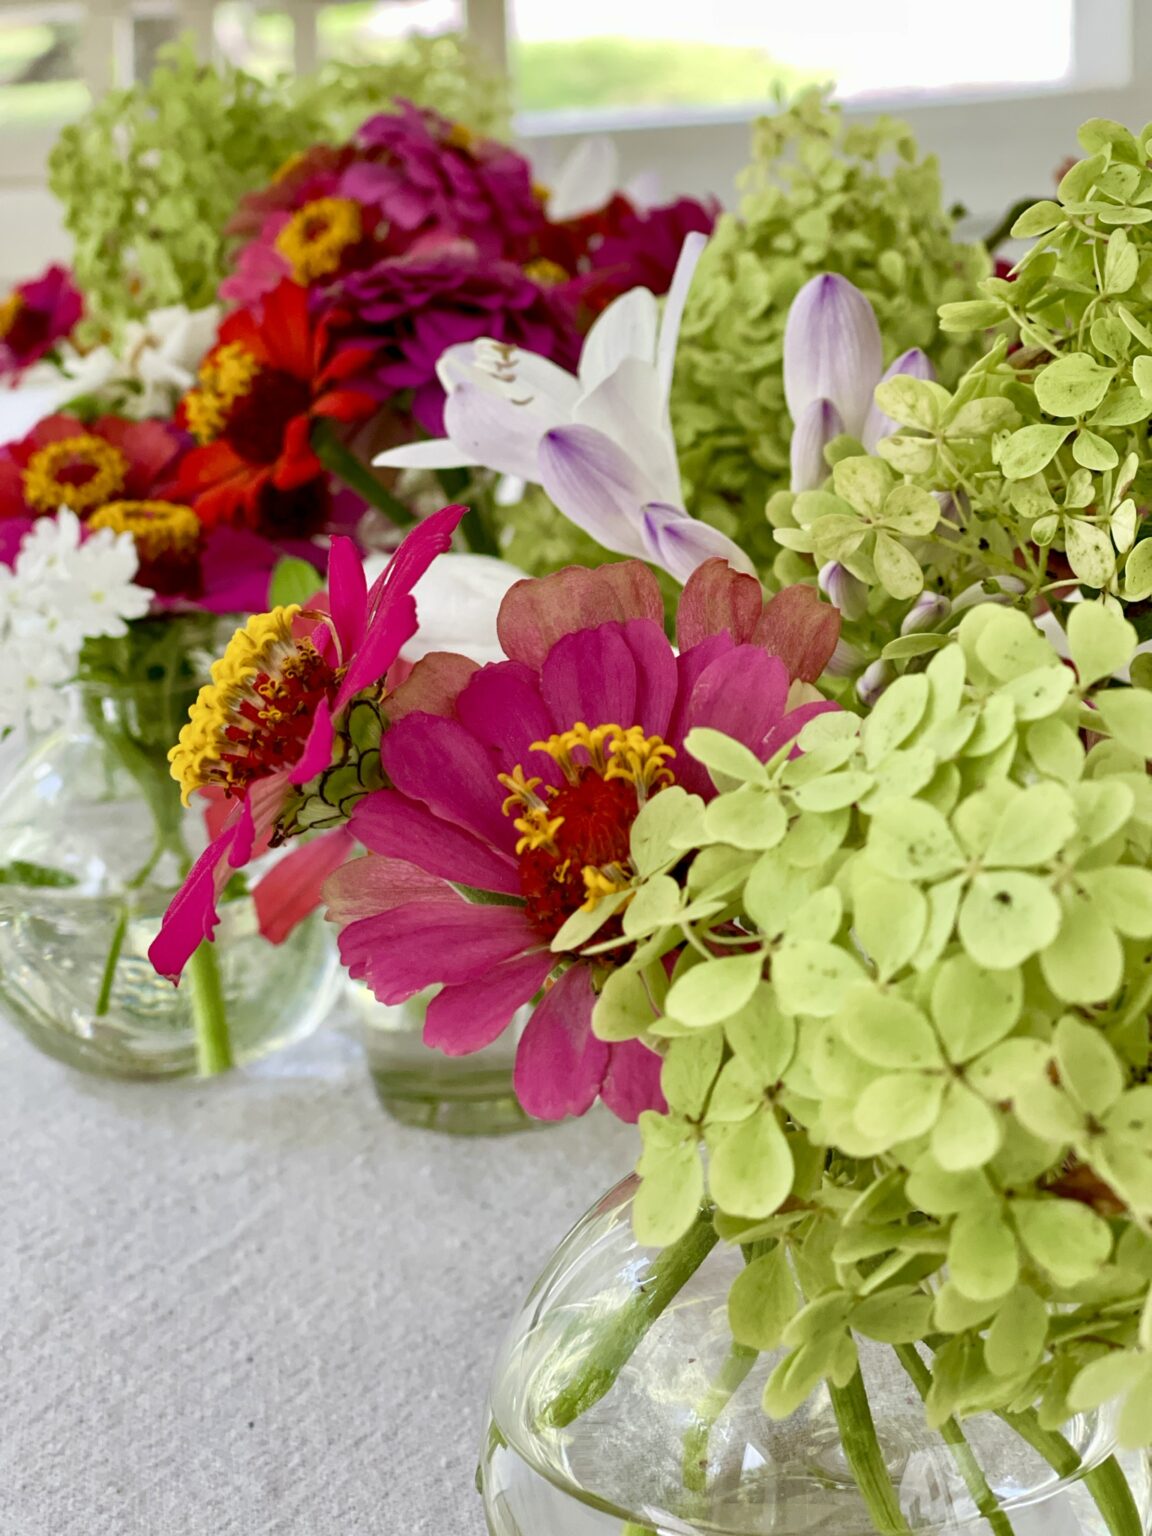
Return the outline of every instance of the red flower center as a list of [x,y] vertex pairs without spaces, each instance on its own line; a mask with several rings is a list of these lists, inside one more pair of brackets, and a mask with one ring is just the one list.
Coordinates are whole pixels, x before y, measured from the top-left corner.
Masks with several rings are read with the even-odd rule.
[[602,725],[592,730],[581,721],[569,731],[532,745],[532,751],[546,751],[562,768],[566,782],[558,788],[542,786],[540,778],[526,779],[521,768],[499,778],[509,794],[504,806],[505,814],[516,814],[521,887],[530,923],[550,940],[578,909],[593,909],[604,898],[628,889],[634,876],[630,846],[631,829],[644,802],[674,779],[666,761],[676,754],[658,737],[646,737],[641,726]]
[[248,392],[237,399],[231,408],[222,434],[240,457],[254,464],[273,464],[282,454],[288,424],[295,418],[306,414],[311,403],[311,392],[308,382],[281,370],[263,369],[256,375]]

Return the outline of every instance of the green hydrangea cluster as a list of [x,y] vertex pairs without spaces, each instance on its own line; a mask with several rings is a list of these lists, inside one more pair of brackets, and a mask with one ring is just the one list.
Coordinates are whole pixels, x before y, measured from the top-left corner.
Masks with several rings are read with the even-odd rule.
[[791,426],[784,399],[782,376],[783,333],[789,304],[806,280],[823,271],[841,272],[866,294],[879,318],[888,360],[914,345],[929,351],[943,380],[950,383],[980,350],[969,338],[939,336],[936,315],[940,303],[971,297],[990,266],[984,248],[954,241],[954,217],[943,209],[936,159],[920,159],[908,126],[885,116],[868,125],[848,123],[819,90],[810,90],[784,111],[757,124],[752,165],[743,175],[740,211],[723,216],[698,269],[681,334],[673,412],[689,506],[762,556],[772,557],[762,518],[766,497],[787,483]]
[[205,306],[213,302],[226,269],[226,225],[241,197],[269,180],[288,157],[318,142],[341,143],[364,118],[402,96],[446,110],[481,132],[506,126],[504,98],[496,78],[459,37],[409,38],[387,64],[327,66],[314,78],[265,82],[237,68],[203,66],[188,41],[170,46],[148,82],[108,93],[77,122],[64,129],[50,157],[50,184],[74,241],[73,270],[86,299],[87,329],[94,340],[117,336],[124,323],[165,305]]
[[[850,439],[838,439],[828,450],[832,478],[820,491],[776,495],[767,508],[777,544],[776,575],[783,578],[811,577],[814,566],[835,560],[868,590],[844,634],[864,662],[879,654],[896,663],[945,644],[961,593],[1006,594],[1028,612],[1045,603],[1055,606],[1075,587],[1102,594],[1125,611],[1143,639],[1152,632],[1152,547],[1145,510],[1152,498],[1152,466],[1147,451],[1152,392],[1152,174],[1147,167],[1152,125],[1136,136],[1115,122],[1091,121],[1079,134],[1088,156],[1065,173],[1056,199],[1031,206],[1013,226],[1016,236],[1039,236],[1009,279],[987,278],[983,298],[943,306],[940,321],[951,333],[998,326],[993,346],[952,388],[902,376],[879,386],[876,402],[902,426],[869,457]],[[947,598],[912,634],[898,635],[912,603],[925,590]]]
[[[1152,692],[1117,681],[1138,642],[1134,627],[1102,602],[1077,604],[1067,624],[1070,667],[1024,613],[987,604],[972,609],[927,668],[896,680],[865,720],[840,711],[809,721],[799,746],[767,763],[716,731],[692,731],[686,748],[708,767],[719,793],[709,804],[673,786],[650,798],[633,829],[634,888],[575,918],[588,951],[614,955],[595,1013],[594,1030],[609,1041],[641,1037],[662,1051],[666,1113],[645,1113],[635,1220],[641,1241],[670,1245],[692,1227],[706,1198],[722,1238],[742,1244],[749,1262],[730,1295],[734,1339],[757,1350],[784,1349],[766,1389],[765,1409],[776,1418],[791,1414],[823,1379],[845,1387],[857,1371],[857,1337],[931,1349],[926,1412],[934,1427],[976,1411],[1030,1412],[1047,1428],[1119,1396],[1122,1443],[1152,1442],[1152,871]],[[597,929],[618,912],[623,934],[597,944]]]

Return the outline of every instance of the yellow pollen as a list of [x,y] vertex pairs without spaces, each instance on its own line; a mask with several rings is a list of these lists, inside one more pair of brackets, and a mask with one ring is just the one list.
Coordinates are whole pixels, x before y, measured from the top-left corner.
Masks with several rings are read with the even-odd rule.
[[[57,512],[63,505],[81,514],[110,500],[123,488],[129,467],[124,455],[109,442],[92,434],[81,434],[48,444],[32,455],[22,477],[24,497],[28,505],[41,512]],[[63,471],[68,468],[89,467],[93,472],[87,480],[77,483],[61,477]]]
[[292,633],[293,622],[301,611],[298,605],[288,605],[251,617],[243,628],[236,629],[223,654],[211,667],[211,682],[201,688],[176,745],[168,753],[171,776],[180,784],[183,803],[188,806],[192,792],[205,785],[232,781],[221,753],[230,746],[228,731],[238,723],[238,708],[246,699],[268,718],[276,717],[275,696],[284,689],[274,684],[263,694],[256,694],[252,685],[261,673],[290,675],[294,666],[299,666],[300,648]]
[[127,532],[132,534],[141,557],[147,560],[155,560],[167,555],[183,555],[193,552],[199,541],[202,526],[193,511],[187,506],[161,501],[113,501],[99,508],[87,522],[90,529],[110,528],[118,533]]
[[507,816],[517,809],[524,808],[531,810],[542,808],[545,802],[534,792],[543,781],[538,777],[526,778],[521,766],[517,765],[512,774],[498,774],[498,782],[510,792],[502,806],[502,813]]
[[592,912],[601,900],[630,888],[631,880],[625,871],[616,863],[605,868],[588,865],[583,868],[582,875],[587,895],[581,910]]
[[24,307],[24,302],[19,292],[13,290],[0,303],[0,339],[6,337],[11,331]]
[[548,258],[541,257],[530,261],[523,267],[524,275],[542,287],[552,287],[569,280],[570,275],[564,267]]
[[546,204],[549,200],[552,194],[551,188],[547,184],[540,182],[534,182],[532,186],[532,193],[535,200],[542,204]]
[[513,824],[515,829],[522,834],[516,845],[516,853],[518,857],[528,850],[544,849],[554,854],[559,853],[555,843],[555,835],[564,822],[564,817],[549,818],[546,810],[543,806],[527,810],[524,816],[517,818]]
[[202,363],[199,372],[199,384],[184,396],[184,410],[188,428],[202,445],[215,440],[225,428],[229,414],[236,401],[249,393],[262,366],[257,358],[241,343],[231,342],[215,348]]
[[[589,767],[604,779],[624,779],[635,784],[640,800],[657,787],[673,782],[674,776],[666,762],[677,753],[658,736],[646,737],[642,727],[635,725],[625,729],[613,723],[590,728],[583,722],[577,722],[570,730],[532,744],[532,751],[544,751],[556,761],[570,783],[577,783],[584,767]],[[587,761],[577,761],[575,753],[582,750]]]
[[476,133],[463,123],[456,122],[451,125],[441,141],[449,147],[469,152],[476,141]]
[[309,202],[297,211],[275,237],[276,250],[291,264],[293,280],[302,286],[338,271],[344,251],[361,239],[362,230],[360,205],[349,198],[326,197]]

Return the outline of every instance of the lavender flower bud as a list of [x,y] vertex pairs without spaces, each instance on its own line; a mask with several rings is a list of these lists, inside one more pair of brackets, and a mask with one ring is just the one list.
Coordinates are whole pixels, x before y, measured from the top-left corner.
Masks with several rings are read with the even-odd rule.
[[849,677],[860,673],[865,666],[866,654],[846,640],[839,639],[825,669],[830,675],[838,677]]
[[886,689],[896,678],[896,670],[890,662],[883,660],[877,660],[870,665],[857,682],[856,689],[857,697],[862,704],[869,708],[873,707]]
[[909,610],[901,624],[900,631],[903,636],[924,630],[933,629],[951,615],[952,607],[950,601],[941,595],[926,592],[921,595]]
[[961,611],[981,604],[990,603],[1001,605],[1011,605],[1014,595],[1018,595],[1025,590],[1025,584],[1022,579],[1011,576],[998,576],[994,578],[1001,591],[995,592],[986,591],[983,582],[974,583],[957,596],[953,604],[953,611]]
[[832,560],[822,567],[818,575],[818,586],[845,618],[851,621],[863,617],[867,611],[868,587],[838,562]]

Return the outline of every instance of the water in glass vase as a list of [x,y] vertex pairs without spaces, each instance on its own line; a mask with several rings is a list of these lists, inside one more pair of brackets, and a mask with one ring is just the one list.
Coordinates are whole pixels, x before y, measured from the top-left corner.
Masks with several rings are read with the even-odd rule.
[[[1152,1528],[1152,1490],[1145,1456],[1113,1457],[1113,1414],[1107,1409],[1079,1416],[1052,1433],[1029,1416],[980,1414],[964,1420],[960,1441],[928,1428],[912,1361],[890,1347],[861,1341],[861,1382],[893,1497],[891,1520],[879,1526],[862,1497],[845,1453],[839,1410],[823,1385],[790,1418],[774,1422],[761,1407],[765,1383],[779,1356],[733,1345],[726,1296],[742,1264],[740,1250],[717,1244],[654,1320],[636,1321],[658,1281],[654,1252],[637,1246],[631,1231],[628,1186],[603,1200],[559,1248],[515,1323],[496,1364],[479,1476],[491,1536],[792,1536],[821,1530],[835,1536],[920,1532],[958,1536],[1143,1536]],[[589,1368],[607,1357],[610,1369]]]
[[[189,861],[205,843],[203,811],[181,811],[177,788],[167,775],[168,724],[145,727],[163,711],[148,708],[146,689],[121,698],[105,689],[79,690],[71,723],[36,746],[0,791],[0,1007],[42,1050],[80,1068],[125,1077],[167,1077],[194,1072],[197,1061],[193,990],[186,981],[178,989],[155,973],[146,954]],[[238,883],[223,903],[214,954],[236,1061],[253,1060],[313,1030],[328,1011],[337,981],[334,950],[318,914],[309,919],[281,946],[261,938],[250,883]]]

